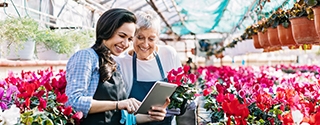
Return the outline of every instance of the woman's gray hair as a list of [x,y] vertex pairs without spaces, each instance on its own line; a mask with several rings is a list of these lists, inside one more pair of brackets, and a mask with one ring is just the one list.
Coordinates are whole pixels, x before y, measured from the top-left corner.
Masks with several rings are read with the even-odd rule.
[[158,15],[154,11],[148,10],[144,10],[146,11],[138,11],[135,13],[137,20],[137,28],[136,32],[137,32],[141,29],[148,29],[152,28],[157,30],[158,34],[160,34],[160,19]]

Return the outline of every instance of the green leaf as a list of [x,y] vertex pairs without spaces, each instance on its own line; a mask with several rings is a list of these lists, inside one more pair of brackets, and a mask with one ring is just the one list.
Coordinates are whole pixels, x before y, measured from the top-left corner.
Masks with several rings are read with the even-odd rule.
[[29,117],[31,116],[27,117],[25,123],[26,121],[26,125],[31,125],[34,120],[33,117]]
[[51,121],[53,120],[47,119],[43,121],[42,120],[42,125],[53,125],[55,124]]
[[282,26],[286,28],[290,27],[289,26],[289,22],[285,21],[287,22],[282,23]]
[[317,3],[317,0],[306,0],[306,4],[309,6],[313,6],[317,5],[318,1]]

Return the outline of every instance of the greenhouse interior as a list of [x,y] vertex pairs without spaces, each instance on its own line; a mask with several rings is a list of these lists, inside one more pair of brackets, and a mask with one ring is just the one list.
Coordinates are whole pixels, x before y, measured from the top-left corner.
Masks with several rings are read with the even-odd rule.
[[[0,125],[53,125],[57,124],[84,125],[92,124],[109,125],[251,125],[320,125],[320,91],[320,0],[0,0]],[[157,97],[148,102],[147,97],[157,93]],[[147,112],[139,111],[146,106]]]

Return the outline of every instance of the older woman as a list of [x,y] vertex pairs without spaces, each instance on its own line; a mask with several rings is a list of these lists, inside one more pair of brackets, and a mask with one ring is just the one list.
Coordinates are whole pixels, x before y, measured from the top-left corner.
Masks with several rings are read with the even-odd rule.
[[[128,98],[123,86],[125,86],[122,78],[119,72],[117,63],[113,60],[112,55],[117,56],[119,55],[127,49],[134,36],[136,25],[135,26],[136,19],[135,15],[130,11],[123,9],[115,8],[107,11],[100,17],[97,23],[96,34],[96,43],[90,48],[81,50],[74,54],[68,61],[66,69],[66,81],[67,79],[66,93],[69,98],[67,104],[72,106],[77,111],[83,112],[84,116],[81,124],[86,125],[120,125],[121,114],[125,111],[132,113],[138,108],[141,102],[133,98]],[[166,107],[169,103],[169,99],[167,99],[167,103],[162,106],[151,107],[152,109],[147,116],[136,115],[136,123],[141,123],[153,121],[160,121],[164,119],[166,112]]]
[[[181,67],[181,62],[177,54],[176,50],[172,47],[165,45],[159,45],[155,44],[159,41],[160,29],[160,20],[156,13],[152,11],[140,11],[135,14],[137,18],[137,30],[133,39],[133,49],[128,51],[117,57],[114,59],[121,65],[121,70],[124,80],[126,84],[126,90],[129,91],[128,96],[130,98],[135,98],[140,101],[142,101],[155,82],[161,80],[165,80],[168,73],[171,69]],[[163,121],[159,122],[152,122],[143,125],[170,125],[173,118],[172,116],[167,116]]]

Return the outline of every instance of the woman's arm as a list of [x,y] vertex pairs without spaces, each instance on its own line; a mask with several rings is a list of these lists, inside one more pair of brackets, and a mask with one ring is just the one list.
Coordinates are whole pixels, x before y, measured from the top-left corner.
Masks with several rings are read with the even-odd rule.
[[141,104],[141,102],[133,98],[128,99],[119,101],[102,101],[94,100],[94,99],[91,101],[92,103],[91,107],[89,111],[89,114],[94,113],[102,112],[112,110],[127,110],[129,114],[130,113],[134,113],[138,108]]
[[[94,94],[96,88],[89,88],[90,82],[94,79],[92,76],[92,68],[96,59],[92,53],[89,52],[91,51],[86,50],[83,50],[76,52],[69,60],[66,67],[66,79],[67,83],[66,88],[66,95],[68,96],[68,100],[66,104],[66,105],[70,105],[77,111],[81,111],[84,115],[84,117],[86,117],[88,113],[91,106],[92,96],[90,96]],[[98,82],[98,76],[96,81]]]

